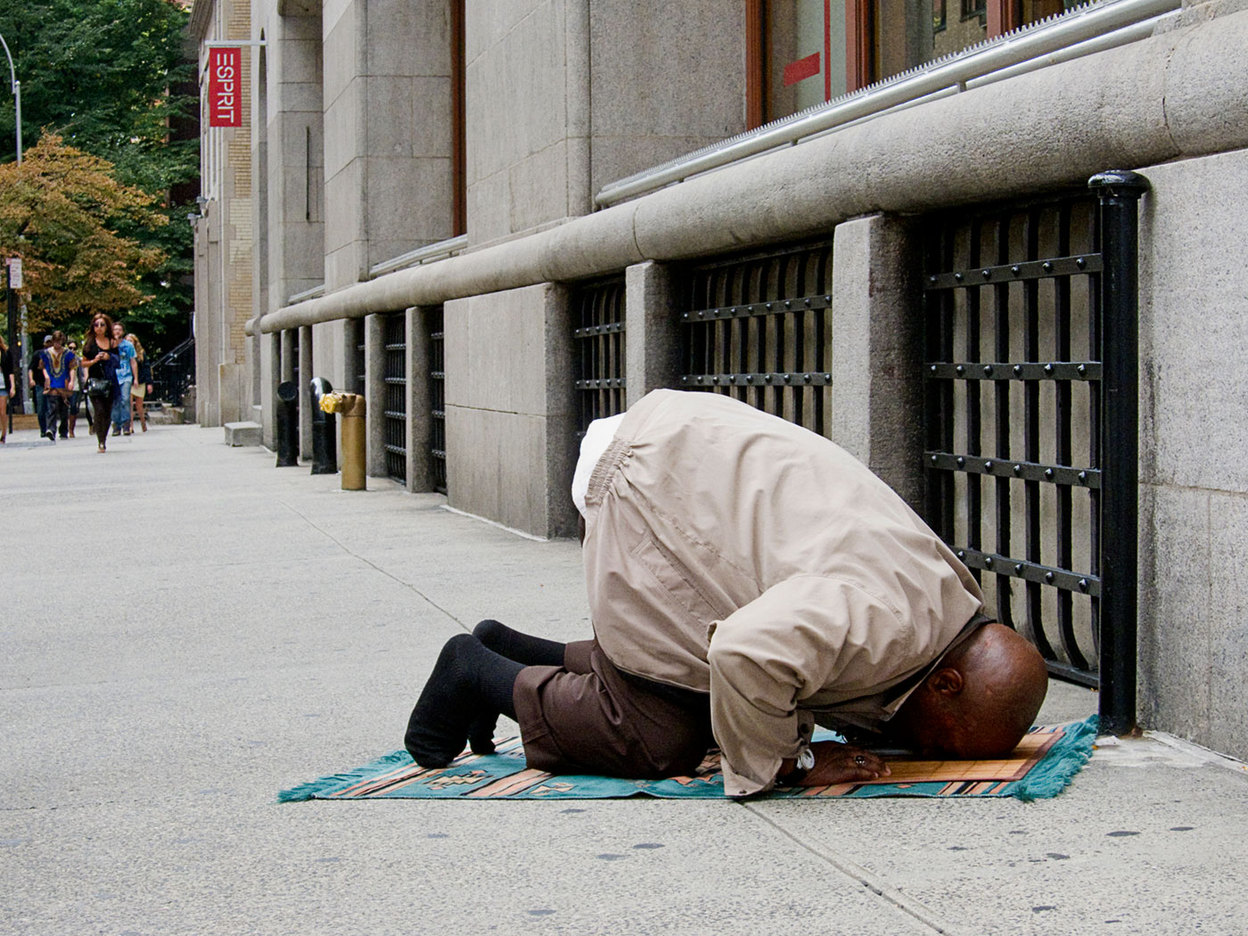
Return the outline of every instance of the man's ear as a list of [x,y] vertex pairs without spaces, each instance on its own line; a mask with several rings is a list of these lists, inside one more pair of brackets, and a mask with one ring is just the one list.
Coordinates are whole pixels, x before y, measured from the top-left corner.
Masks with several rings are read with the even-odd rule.
[[941,667],[929,676],[928,682],[932,690],[942,696],[955,696],[960,694],[964,687],[964,679],[960,671],[952,667]]

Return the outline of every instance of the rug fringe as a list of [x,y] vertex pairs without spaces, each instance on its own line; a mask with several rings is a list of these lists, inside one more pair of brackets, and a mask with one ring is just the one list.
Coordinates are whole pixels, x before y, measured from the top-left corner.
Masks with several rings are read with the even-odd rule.
[[404,750],[397,750],[359,767],[342,773],[330,775],[280,791],[277,798],[278,803],[305,801],[324,795],[348,785],[372,777],[385,768],[411,762],[411,756]]
[[1090,758],[1099,725],[1099,717],[1094,715],[1083,721],[1065,726],[1063,737],[1047,755],[1022,779],[1011,788],[1010,793],[1026,802],[1055,796],[1062,792]]

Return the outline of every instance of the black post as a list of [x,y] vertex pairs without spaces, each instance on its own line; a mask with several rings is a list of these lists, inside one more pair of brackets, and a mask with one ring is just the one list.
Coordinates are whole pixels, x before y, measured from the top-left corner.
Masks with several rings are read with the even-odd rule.
[[297,466],[298,442],[297,397],[297,385],[292,381],[282,381],[277,388],[276,425],[277,458],[276,467],[288,467]]
[[1092,177],[1088,183],[1100,199],[1100,229],[1103,270],[1100,281],[1102,386],[1100,436],[1102,484],[1100,501],[1101,587],[1099,631],[1100,731],[1124,736],[1136,728],[1138,561],[1138,201],[1149,186],[1148,180],[1131,171],[1108,171]]
[[312,474],[337,474],[335,415],[322,410],[320,404],[323,396],[332,392],[332,387],[328,380],[316,376],[310,382],[310,392],[312,407],[312,435],[313,457]]
[[11,267],[6,262],[6,297],[7,329],[5,341],[9,349],[10,361],[14,367],[15,385],[15,392],[7,397],[6,413],[4,416],[8,421],[6,432],[12,432],[12,419],[13,409],[20,398],[19,393],[24,384],[24,375],[18,376],[21,368],[16,345],[16,323],[18,316],[18,304],[17,293],[11,286],[12,272]]

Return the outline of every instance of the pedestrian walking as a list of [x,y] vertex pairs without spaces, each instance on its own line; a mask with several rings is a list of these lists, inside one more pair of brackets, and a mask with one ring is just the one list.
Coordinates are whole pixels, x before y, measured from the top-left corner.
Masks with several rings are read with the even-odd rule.
[[131,435],[131,389],[137,377],[136,351],[133,344],[125,339],[125,330],[122,322],[114,322],[111,330],[118,356],[116,368],[116,379],[118,386],[118,395],[114,398],[112,414],[113,436],[120,435],[123,431],[127,435]]
[[118,358],[117,343],[113,337],[113,324],[109,316],[100,312],[92,318],[89,335],[83,341],[83,364],[87,369],[87,384],[86,391],[89,398],[94,432],[97,439],[99,453],[105,453],[111,412],[119,389],[116,377]]
[[45,335],[42,349],[38,350],[31,356],[27,372],[28,385],[31,391],[33,406],[38,422],[40,437],[46,436],[46,411],[44,395],[45,386],[43,373],[44,361],[44,351],[52,345],[52,335]]
[[135,347],[136,377],[131,389],[132,419],[137,415],[143,432],[147,431],[147,417],[145,409],[145,399],[147,394],[151,389],[151,369],[140,341],[134,333],[126,334],[126,339]]
[[0,443],[6,443],[11,403],[16,394],[16,383],[12,355],[6,342],[0,336]]
[[52,334],[53,345],[43,353],[43,373],[46,420],[46,437],[55,442],[58,432],[61,439],[68,439],[69,415],[69,398],[74,389],[77,360],[76,355],[65,347],[65,334],[58,329]]
[[75,435],[75,429],[81,404],[85,396],[84,389],[86,382],[85,372],[82,365],[81,359],[78,355],[78,344],[74,340],[67,343],[67,349],[75,355],[74,372],[74,388],[69,399],[69,422],[68,437],[72,439]]

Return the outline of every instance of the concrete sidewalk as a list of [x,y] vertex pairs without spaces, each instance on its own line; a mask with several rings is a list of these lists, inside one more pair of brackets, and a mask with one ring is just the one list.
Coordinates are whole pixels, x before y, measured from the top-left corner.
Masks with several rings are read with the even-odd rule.
[[[441,496],[407,494],[390,482],[369,479],[370,491],[342,493],[336,476],[311,476],[307,467],[278,469],[265,449],[227,449],[220,430],[155,425],[147,434],[111,440],[104,456],[87,434],[54,445],[18,431],[0,451],[0,519],[9,545],[0,576],[0,719],[4,737],[0,790],[0,934],[480,934],[730,934],[1242,933],[1248,876],[1242,847],[1248,832],[1248,774],[1242,765],[1161,735],[1101,747],[1064,795],[1032,804],[1008,800],[437,802],[275,803],[276,791],[397,749],[414,698],[444,640],[489,616],[565,641],[590,634],[576,544],[535,542],[445,509]],[[1095,710],[1094,694],[1055,683],[1043,720],[1080,719]]]

